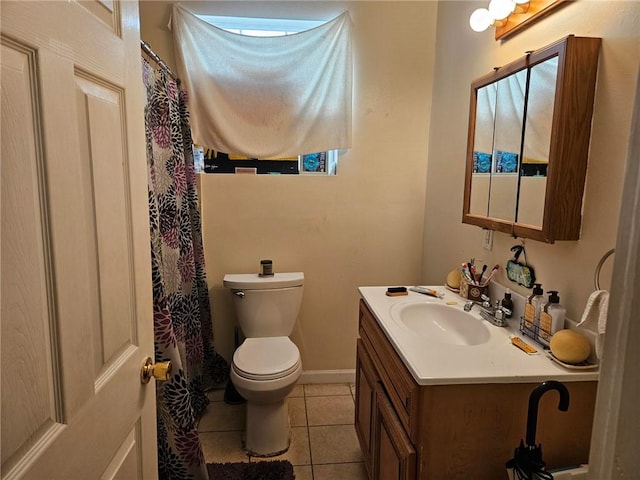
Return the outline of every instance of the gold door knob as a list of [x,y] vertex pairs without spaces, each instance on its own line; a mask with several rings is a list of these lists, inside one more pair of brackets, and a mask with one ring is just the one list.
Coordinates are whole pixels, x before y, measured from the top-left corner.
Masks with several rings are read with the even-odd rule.
[[144,364],[142,365],[140,378],[142,384],[148,383],[152,377],[159,381],[164,381],[169,380],[172,368],[172,363],[171,361],[154,364],[151,357],[147,357]]

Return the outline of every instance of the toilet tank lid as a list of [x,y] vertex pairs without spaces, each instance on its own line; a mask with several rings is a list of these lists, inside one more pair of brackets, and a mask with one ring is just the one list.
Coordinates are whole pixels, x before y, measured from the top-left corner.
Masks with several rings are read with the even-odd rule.
[[283,288],[288,287],[302,286],[304,282],[304,276],[303,272],[289,272],[282,273],[278,272],[271,276],[260,277],[257,273],[247,274],[226,274],[223,279],[223,285],[228,288],[235,289],[240,289],[251,290]]

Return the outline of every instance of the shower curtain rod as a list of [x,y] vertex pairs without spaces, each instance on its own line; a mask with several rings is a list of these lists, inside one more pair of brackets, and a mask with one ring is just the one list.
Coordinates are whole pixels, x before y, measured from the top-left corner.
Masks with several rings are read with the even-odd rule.
[[143,51],[163,69],[175,80],[180,84],[180,80],[178,77],[164,61],[163,59],[156,54],[148,43],[141,39],[141,47]]

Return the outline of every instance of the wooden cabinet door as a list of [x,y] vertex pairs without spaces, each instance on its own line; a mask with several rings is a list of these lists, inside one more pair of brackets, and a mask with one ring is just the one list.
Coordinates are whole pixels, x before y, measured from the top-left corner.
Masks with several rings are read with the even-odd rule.
[[361,339],[357,340],[356,377],[355,429],[359,440],[365,465],[369,474],[369,478],[373,478],[373,436],[374,432],[373,423],[373,415],[375,411],[375,387],[378,380],[376,373],[371,360]]
[[374,446],[375,480],[414,480],[416,472],[416,452],[392,406],[381,384],[377,382],[375,392],[375,402],[374,425],[375,441]]

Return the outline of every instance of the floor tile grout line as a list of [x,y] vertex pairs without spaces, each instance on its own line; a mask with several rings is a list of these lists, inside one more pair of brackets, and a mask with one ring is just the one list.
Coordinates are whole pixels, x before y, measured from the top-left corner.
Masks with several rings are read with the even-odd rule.
[[343,465],[356,464],[360,464],[364,462],[362,461],[340,461],[336,462],[325,462],[313,464],[317,466],[326,465]]
[[[322,465],[362,464],[362,460],[358,461],[347,461],[314,463],[313,453],[312,452],[311,431],[313,428],[334,427],[346,427],[353,424],[352,422],[342,423],[325,423],[314,425],[309,425],[309,412],[307,399],[327,397],[341,397],[350,396],[355,403],[355,393],[349,384],[340,384],[347,387],[349,393],[345,394],[343,390],[335,390],[332,392],[323,391],[315,388],[305,389],[303,384],[301,390],[301,395],[288,398],[302,398],[304,407],[305,424],[300,426],[306,429],[307,437],[307,444],[309,452],[309,464],[293,465],[301,467],[309,466],[312,480],[316,477],[315,467]],[[241,435],[243,430],[232,429],[230,430],[210,430],[199,432],[204,434],[209,433],[226,433],[239,432]],[[262,459],[245,455],[244,461],[252,462],[261,461]],[[225,402],[210,400],[210,408],[218,407]],[[316,402],[314,399],[309,401]],[[218,428],[214,426],[212,428]]]
[[303,396],[305,411],[305,423],[307,434],[307,440],[309,452],[309,458],[311,469],[311,480],[314,480],[313,457],[311,445],[311,440],[310,436],[309,423],[307,407],[306,397],[306,392],[303,385]]

